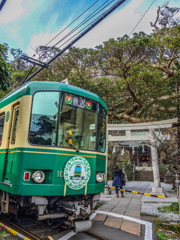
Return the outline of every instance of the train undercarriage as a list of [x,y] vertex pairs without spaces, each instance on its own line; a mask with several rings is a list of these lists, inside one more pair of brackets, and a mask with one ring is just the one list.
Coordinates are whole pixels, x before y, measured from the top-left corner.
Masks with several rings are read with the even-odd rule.
[[57,227],[61,225],[66,225],[68,228],[73,229],[77,232],[83,231],[87,230],[91,228],[91,222],[89,219],[90,216],[97,204],[98,200],[100,196],[100,194],[83,196],[84,195],[68,196],[65,197],[61,196],[51,196],[46,197],[36,196],[27,196],[13,195],[3,191],[2,190],[0,195],[1,209],[1,213],[13,218],[20,219],[24,217],[32,218],[36,221],[47,221],[48,225],[52,227]]

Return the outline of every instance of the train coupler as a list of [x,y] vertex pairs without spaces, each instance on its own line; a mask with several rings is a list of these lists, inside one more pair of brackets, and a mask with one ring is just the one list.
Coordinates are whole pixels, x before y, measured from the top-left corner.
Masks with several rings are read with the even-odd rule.
[[74,231],[77,232],[81,232],[90,230],[92,226],[92,221],[90,220],[84,220],[80,221],[74,221],[74,225],[73,223],[74,227]]

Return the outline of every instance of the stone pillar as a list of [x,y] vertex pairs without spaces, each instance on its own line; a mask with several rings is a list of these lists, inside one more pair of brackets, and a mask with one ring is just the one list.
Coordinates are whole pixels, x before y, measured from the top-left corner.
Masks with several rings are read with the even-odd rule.
[[106,139],[106,168],[105,181],[105,185],[106,183],[104,193],[105,195],[109,195],[110,193],[108,186],[109,187],[107,184],[108,184],[107,176],[107,172],[108,160],[108,132],[107,130]]
[[127,174],[125,170],[125,165],[122,165],[122,170],[125,176],[125,182],[128,182],[128,179]]
[[161,195],[165,196],[165,194],[164,190],[161,186],[160,181],[159,166],[158,161],[158,154],[156,144],[156,140],[154,136],[154,130],[150,130],[149,133],[150,142],[151,146],[151,153],[152,165],[153,173],[154,183],[154,187],[152,189],[152,194],[157,195]]

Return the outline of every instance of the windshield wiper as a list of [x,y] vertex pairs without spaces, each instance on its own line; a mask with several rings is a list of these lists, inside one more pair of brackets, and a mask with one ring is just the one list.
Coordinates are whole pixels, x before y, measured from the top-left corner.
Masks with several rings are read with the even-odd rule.
[[69,144],[70,145],[75,148],[76,152],[80,152],[79,151],[78,147],[77,149],[76,146],[72,143],[72,132],[73,131],[69,130],[69,136],[71,136],[71,137],[65,137],[65,139]]
[[75,147],[75,145],[71,143],[68,144],[72,145],[76,150],[76,152],[79,152],[79,149]]

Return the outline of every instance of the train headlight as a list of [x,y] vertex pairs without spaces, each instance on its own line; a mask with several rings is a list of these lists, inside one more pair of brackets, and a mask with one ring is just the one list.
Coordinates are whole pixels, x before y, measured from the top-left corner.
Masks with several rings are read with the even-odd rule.
[[104,180],[104,174],[99,172],[96,174],[96,181],[100,183],[101,182]]
[[32,176],[33,181],[37,183],[42,183],[44,181],[45,177],[45,175],[43,171],[37,170],[39,171],[35,171]]

